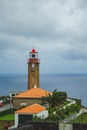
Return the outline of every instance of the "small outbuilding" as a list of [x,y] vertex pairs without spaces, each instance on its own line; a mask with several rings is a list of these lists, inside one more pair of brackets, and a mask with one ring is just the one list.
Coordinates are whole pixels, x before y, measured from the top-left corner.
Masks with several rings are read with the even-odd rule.
[[48,110],[46,110],[46,108],[36,103],[32,105],[25,108],[23,108],[19,110],[15,111],[15,127],[18,127],[18,125],[25,124],[26,122],[33,121],[33,118],[36,116],[41,118],[44,119],[47,117],[48,117]]
[[49,94],[53,94],[52,93],[43,89],[39,88],[33,88],[31,89],[30,89],[21,93],[20,93],[17,95],[13,97],[13,106],[15,109],[19,109],[23,106],[27,106],[26,107],[36,103],[42,105],[43,103],[43,97],[45,97],[49,95]]

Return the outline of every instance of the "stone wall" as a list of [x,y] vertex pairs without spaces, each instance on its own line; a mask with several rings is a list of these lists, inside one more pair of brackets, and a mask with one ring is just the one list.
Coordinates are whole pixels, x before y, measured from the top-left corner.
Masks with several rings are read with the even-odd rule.
[[30,98],[31,99],[27,98],[14,98],[13,101],[13,105],[14,109],[18,109],[22,106],[20,105],[24,103],[25,104],[27,105],[25,106],[33,105],[31,104],[37,103],[41,105],[42,105],[42,99],[38,99],[34,98],[36,99],[32,98],[34,99]]
[[42,121],[38,122],[34,121],[36,122],[27,122],[27,125],[32,125],[34,128],[34,130],[59,130],[59,123],[57,122],[48,122],[44,121],[46,122]]
[[77,123],[79,124],[73,124],[73,130],[87,130],[87,124],[81,124]]
[[72,124],[59,123],[59,130],[73,130],[73,128]]
[[23,126],[18,128],[10,129],[11,130],[34,130],[33,126],[31,125],[25,125],[27,126]]
[[32,63],[29,63],[28,66],[28,89],[32,88],[36,87],[35,86],[39,88],[40,87],[39,84],[39,63],[35,63],[34,66],[34,68],[32,68]]

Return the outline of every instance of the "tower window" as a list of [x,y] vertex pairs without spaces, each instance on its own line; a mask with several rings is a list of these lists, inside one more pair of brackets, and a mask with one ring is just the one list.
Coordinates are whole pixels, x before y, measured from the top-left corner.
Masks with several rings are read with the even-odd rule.
[[33,59],[35,56],[35,54],[32,54]]
[[36,67],[34,66],[36,65],[32,64],[32,68]]

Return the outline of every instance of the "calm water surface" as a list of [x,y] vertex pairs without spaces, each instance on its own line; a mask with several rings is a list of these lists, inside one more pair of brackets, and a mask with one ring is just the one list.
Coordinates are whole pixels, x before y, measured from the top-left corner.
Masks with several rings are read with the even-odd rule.
[[[49,74],[42,74],[40,77],[40,84],[41,88],[51,91],[55,90],[53,89],[58,89],[59,91],[63,91],[67,92],[68,97],[77,98],[82,100],[82,104],[86,106],[87,106],[87,75],[65,75]],[[27,75],[25,74],[1,74],[0,77],[0,96],[5,95],[9,95],[10,91],[23,91],[27,90]]]

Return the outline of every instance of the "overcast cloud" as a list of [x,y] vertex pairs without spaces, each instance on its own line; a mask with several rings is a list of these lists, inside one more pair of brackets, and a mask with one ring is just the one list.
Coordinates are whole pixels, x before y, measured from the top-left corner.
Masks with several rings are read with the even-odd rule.
[[33,45],[39,53],[39,56],[41,60],[40,69],[41,73],[87,73],[87,0],[0,0],[0,73],[26,73],[27,71],[27,64],[28,52],[32,50]]

